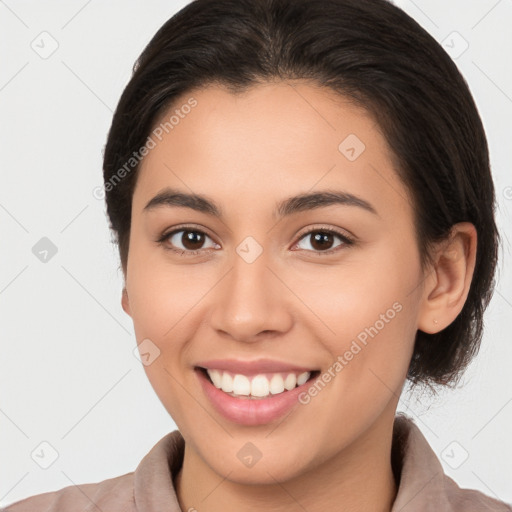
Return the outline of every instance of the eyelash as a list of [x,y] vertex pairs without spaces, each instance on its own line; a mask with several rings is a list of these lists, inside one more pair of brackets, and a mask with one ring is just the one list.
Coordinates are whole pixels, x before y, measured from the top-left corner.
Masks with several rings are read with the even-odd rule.
[[[331,255],[344,247],[353,245],[356,241],[335,229],[325,227],[318,227],[301,234],[298,240],[294,245],[300,242],[304,238],[314,233],[320,233],[338,236],[343,243],[332,249],[324,251],[314,251],[303,249],[302,250],[317,256]],[[185,232],[187,231],[204,235],[210,238],[208,234],[201,230],[193,226],[180,226],[170,231],[164,233],[155,241],[166,250],[173,252],[183,257],[191,257],[200,253],[204,249],[192,250],[186,250],[176,249],[167,245],[165,242],[173,235],[180,232]]]

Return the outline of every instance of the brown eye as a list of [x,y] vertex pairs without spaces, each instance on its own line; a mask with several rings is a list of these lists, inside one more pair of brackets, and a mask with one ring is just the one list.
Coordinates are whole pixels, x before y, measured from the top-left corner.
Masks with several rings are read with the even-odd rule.
[[334,235],[330,233],[322,232],[316,232],[313,237],[312,234],[309,235],[310,237],[312,248],[320,250],[328,249],[332,248]]
[[206,240],[211,240],[211,238],[202,231],[195,229],[188,228],[186,229],[179,229],[163,235],[158,241],[158,242],[163,244],[165,248],[185,255],[192,255],[197,254],[200,250],[218,247],[218,245],[214,243],[209,247],[204,247]]
[[[331,253],[345,246],[351,245],[354,242],[346,236],[336,231],[328,229],[316,229],[308,232],[303,235],[300,240],[309,240],[309,244],[311,248],[305,247],[307,248],[302,247],[302,249],[315,253]],[[342,242],[334,245],[336,237]],[[302,242],[299,241],[297,245],[298,245]]]
[[195,250],[200,249],[204,242],[205,238],[205,234],[195,231],[184,230],[177,233],[183,233],[179,239],[183,246],[188,250]]

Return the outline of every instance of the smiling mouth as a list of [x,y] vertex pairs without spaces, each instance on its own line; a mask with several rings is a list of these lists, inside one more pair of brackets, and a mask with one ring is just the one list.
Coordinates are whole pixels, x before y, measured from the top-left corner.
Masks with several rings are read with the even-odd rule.
[[314,379],[320,374],[320,370],[314,370],[303,372],[289,371],[283,372],[261,373],[249,376],[218,369],[208,369],[201,367],[194,368],[201,372],[210,382],[215,387],[230,396],[243,399],[263,399],[281,395],[296,388],[304,385]]

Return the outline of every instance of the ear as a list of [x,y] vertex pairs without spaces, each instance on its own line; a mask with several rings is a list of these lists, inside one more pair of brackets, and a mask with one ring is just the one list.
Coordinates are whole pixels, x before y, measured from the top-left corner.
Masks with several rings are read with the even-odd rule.
[[131,316],[131,312],[130,307],[129,300],[126,288],[124,285],[122,293],[122,298],[121,302],[123,310],[130,316]]
[[418,329],[430,334],[437,333],[452,323],[461,311],[468,295],[473,275],[476,259],[477,235],[475,226],[468,222],[454,224],[447,240],[442,241],[434,250],[434,261],[424,282],[422,303],[420,309],[418,321]]

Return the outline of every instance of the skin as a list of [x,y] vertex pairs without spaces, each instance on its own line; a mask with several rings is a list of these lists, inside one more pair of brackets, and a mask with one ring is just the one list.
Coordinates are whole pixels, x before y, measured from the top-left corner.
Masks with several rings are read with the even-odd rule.
[[[422,270],[415,233],[413,204],[392,165],[390,150],[375,121],[365,112],[334,92],[303,81],[260,84],[237,96],[216,85],[186,93],[175,104],[179,106],[193,96],[199,103],[143,159],[133,197],[131,231],[122,307],[133,319],[137,343],[148,338],[160,349],[160,356],[144,369],[155,391],[186,440],[184,462],[175,484],[182,510],[214,511],[275,510],[338,510],[342,503],[344,511],[390,511],[397,491],[390,460],[393,420],[412,354],[415,331],[436,332],[450,324],[464,306],[474,267],[477,235],[471,223],[456,224],[449,239],[435,248],[432,266]],[[193,368],[196,362],[212,358],[255,360],[264,357],[325,371],[350,348],[352,341],[398,301],[402,308],[307,405],[297,404],[286,418],[260,426],[242,426],[224,419],[213,407],[204,394]],[[299,212],[278,221],[271,216],[275,203],[292,195],[328,189],[341,190],[362,198],[374,207],[376,214],[356,206],[335,205]],[[185,207],[163,206],[144,212],[147,202],[167,186],[209,196],[223,209],[223,220]],[[207,234],[203,244],[189,245],[181,232],[162,244],[155,243],[161,234],[188,223]],[[357,159],[350,162],[337,148],[350,133],[356,135],[367,146]],[[347,246],[334,234],[325,250],[314,242],[313,235],[322,228],[336,229],[357,241]],[[235,250],[250,235],[264,251],[253,263],[247,263]],[[246,467],[235,455],[250,440],[263,455],[253,467]],[[181,256],[164,248],[171,247],[190,251],[199,246],[199,255]]]

